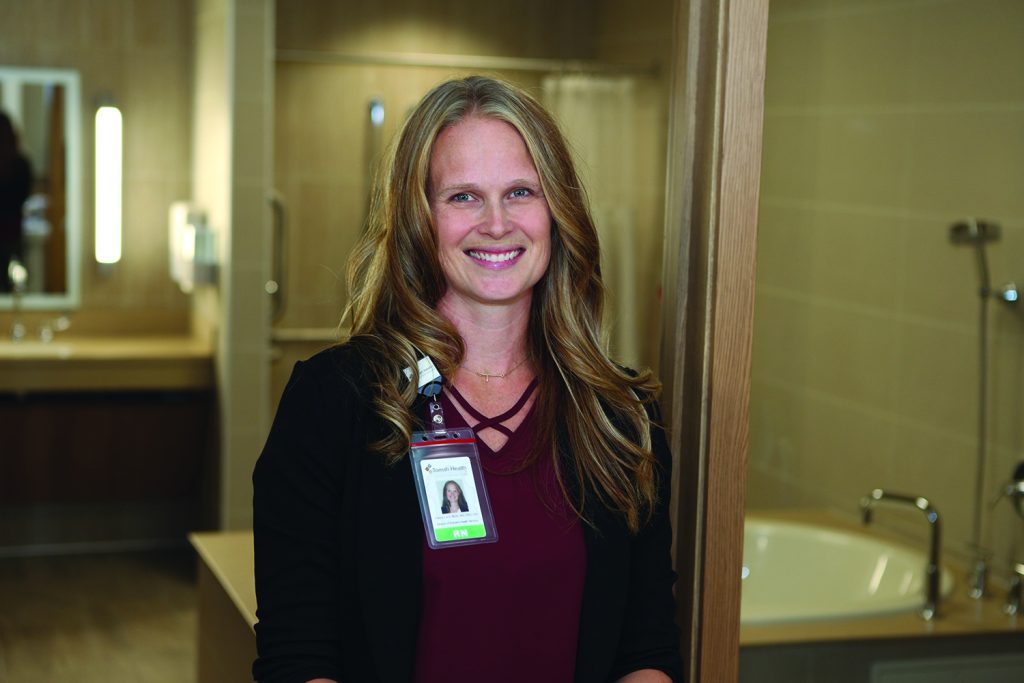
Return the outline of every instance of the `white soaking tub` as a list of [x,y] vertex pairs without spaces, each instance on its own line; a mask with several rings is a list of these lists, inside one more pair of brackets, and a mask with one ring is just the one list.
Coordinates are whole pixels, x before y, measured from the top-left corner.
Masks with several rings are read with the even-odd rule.
[[[926,552],[857,533],[802,523],[749,517],[745,524],[741,613],[741,623],[747,625],[868,616],[917,610],[924,604]],[[942,596],[949,595],[954,582],[948,570],[943,569],[940,586]],[[927,541],[922,529],[922,544]]]

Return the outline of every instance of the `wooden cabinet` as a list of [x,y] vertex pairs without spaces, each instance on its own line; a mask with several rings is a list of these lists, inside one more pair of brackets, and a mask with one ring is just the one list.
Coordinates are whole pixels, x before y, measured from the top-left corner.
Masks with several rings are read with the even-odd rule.
[[188,531],[212,527],[216,505],[217,409],[210,350],[187,337],[123,337],[56,340],[51,343],[0,343],[0,555],[125,547],[171,542],[183,543]]

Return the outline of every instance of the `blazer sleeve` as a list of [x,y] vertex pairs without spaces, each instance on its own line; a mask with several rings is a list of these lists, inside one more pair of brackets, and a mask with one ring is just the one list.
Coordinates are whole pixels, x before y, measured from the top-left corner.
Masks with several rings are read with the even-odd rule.
[[652,451],[658,462],[658,497],[651,519],[632,540],[627,608],[612,680],[631,672],[647,668],[659,669],[676,681],[684,681],[679,628],[676,622],[676,604],[673,592],[676,576],[671,560],[672,537],[669,511],[672,460],[664,430],[659,426],[660,416],[655,405],[652,409]]
[[297,364],[283,394],[269,437],[253,471],[253,492],[256,594],[258,603],[256,632],[258,657],[253,666],[253,679],[262,683],[301,683],[319,677],[343,680],[343,616],[341,586],[342,549],[340,527],[344,473],[345,419],[352,407],[351,393],[339,390],[346,382],[324,376],[338,371],[332,366],[309,361]]

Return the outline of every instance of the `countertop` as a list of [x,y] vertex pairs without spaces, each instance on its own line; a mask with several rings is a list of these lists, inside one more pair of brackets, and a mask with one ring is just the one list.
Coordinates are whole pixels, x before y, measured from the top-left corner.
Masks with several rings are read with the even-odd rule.
[[252,530],[224,532],[206,532],[189,534],[189,540],[206,566],[210,569],[243,618],[252,630],[256,622],[256,600],[254,578],[253,534]]
[[[959,636],[1024,633],[1024,625],[1020,616],[1009,616],[1001,612],[1007,590],[1002,586],[991,587],[990,595],[980,600],[971,599],[966,594],[966,569],[944,560],[943,565],[952,571],[955,583],[952,593],[941,601],[939,615],[929,623],[914,613],[908,613],[858,618],[849,618],[740,626],[740,646],[749,646],[837,641],[945,636]],[[776,519],[801,522],[863,533],[862,528],[846,519],[830,512],[801,510],[781,512],[750,511],[750,515],[763,519]]]
[[0,341],[0,391],[21,393],[30,392],[128,390],[178,390],[211,388],[214,382],[212,350],[208,344],[187,335],[123,336],[60,336],[50,343],[31,340],[18,342]]

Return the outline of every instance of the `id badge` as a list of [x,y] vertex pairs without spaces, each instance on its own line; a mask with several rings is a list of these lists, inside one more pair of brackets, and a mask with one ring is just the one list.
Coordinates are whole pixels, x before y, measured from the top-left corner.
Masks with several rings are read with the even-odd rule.
[[410,460],[413,470],[427,542],[432,549],[496,542],[498,538],[474,435],[472,429],[453,429],[442,432],[413,432],[410,447]]

